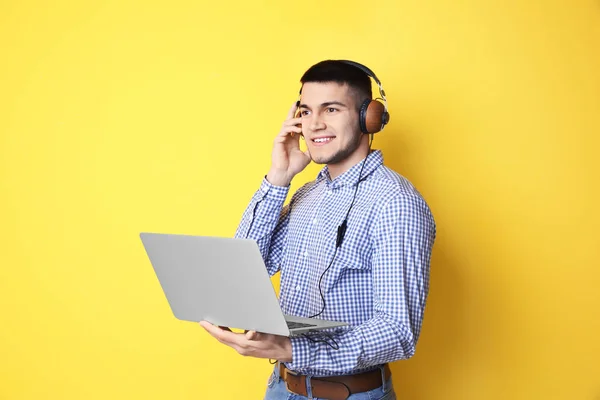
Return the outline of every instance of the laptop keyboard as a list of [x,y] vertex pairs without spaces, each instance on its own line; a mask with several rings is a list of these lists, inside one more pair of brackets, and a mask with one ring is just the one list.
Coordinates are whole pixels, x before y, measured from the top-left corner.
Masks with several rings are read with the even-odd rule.
[[303,328],[310,327],[316,327],[317,325],[305,323],[296,322],[286,321],[288,328],[291,329]]

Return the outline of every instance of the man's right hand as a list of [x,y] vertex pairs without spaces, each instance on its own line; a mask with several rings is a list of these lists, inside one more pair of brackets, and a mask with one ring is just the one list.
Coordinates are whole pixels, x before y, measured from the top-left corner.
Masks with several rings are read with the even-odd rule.
[[279,186],[288,186],[295,175],[304,170],[311,160],[308,150],[304,152],[300,150],[299,140],[303,130],[297,125],[301,124],[302,118],[294,118],[297,108],[296,102],[289,111],[289,112],[280,132],[275,138],[272,153],[272,162],[270,170],[267,175],[267,179],[272,185]]

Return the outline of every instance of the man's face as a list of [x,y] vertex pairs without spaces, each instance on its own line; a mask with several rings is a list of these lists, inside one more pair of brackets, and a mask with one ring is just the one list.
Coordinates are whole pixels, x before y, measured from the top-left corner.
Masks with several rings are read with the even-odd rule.
[[302,129],[305,140],[312,159],[315,163],[335,165],[347,160],[353,156],[361,143],[362,133],[360,132],[356,99],[347,85],[341,85],[335,82],[321,83],[310,82],[303,85],[301,97],[300,112],[302,119]]

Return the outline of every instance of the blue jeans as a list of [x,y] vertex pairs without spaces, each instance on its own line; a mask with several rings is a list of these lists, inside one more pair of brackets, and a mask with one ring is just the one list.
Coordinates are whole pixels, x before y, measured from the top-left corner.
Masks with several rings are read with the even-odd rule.
[[[273,372],[268,381],[268,386],[264,400],[307,400],[312,398],[295,394],[288,391],[285,383],[279,375],[279,366],[276,364]],[[396,396],[392,384],[391,377],[387,382],[378,388],[374,389],[370,391],[353,394],[348,397],[348,400],[396,400]],[[312,397],[313,400],[326,400],[313,397]]]

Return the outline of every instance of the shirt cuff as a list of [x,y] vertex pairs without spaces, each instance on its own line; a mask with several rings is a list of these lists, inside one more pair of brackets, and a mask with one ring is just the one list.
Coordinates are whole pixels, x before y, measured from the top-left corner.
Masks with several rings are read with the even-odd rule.
[[290,187],[289,185],[284,187],[272,185],[265,176],[261,184],[260,189],[261,193],[267,198],[273,200],[279,201],[283,203],[285,200],[289,191]]
[[292,348],[292,362],[286,364],[289,369],[293,371],[299,371],[306,368],[310,367],[311,353],[311,342],[307,338],[303,337],[290,337],[291,344]]

